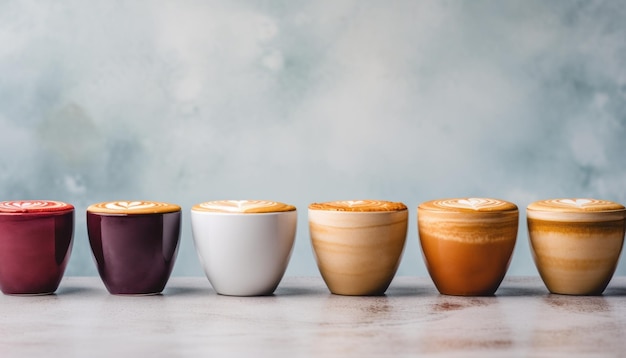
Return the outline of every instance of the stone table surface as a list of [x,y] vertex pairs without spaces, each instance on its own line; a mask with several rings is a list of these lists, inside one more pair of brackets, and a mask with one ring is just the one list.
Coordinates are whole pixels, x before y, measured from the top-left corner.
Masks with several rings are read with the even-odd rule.
[[383,297],[344,297],[330,294],[319,277],[286,277],[272,297],[232,297],[216,295],[205,278],[172,278],[161,296],[115,296],[108,294],[98,277],[66,277],[55,295],[26,297],[0,295],[0,357],[30,357],[34,356],[69,357],[98,357],[259,356],[473,356],[477,357],[626,356],[626,277],[615,277],[602,297],[580,297],[549,294],[538,277],[512,277],[505,279],[495,297],[456,297],[439,295],[428,277],[397,277]]

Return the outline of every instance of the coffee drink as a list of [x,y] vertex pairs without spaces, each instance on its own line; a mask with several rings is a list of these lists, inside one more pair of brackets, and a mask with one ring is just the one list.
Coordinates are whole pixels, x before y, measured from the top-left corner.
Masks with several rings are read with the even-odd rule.
[[191,219],[194,244],[204,271],[210,283],[218,294],[234,296],[255,296],[272,294],[279,284],[288,266],[295,239],[297,223],[297,212],[295,206],[273,201],[245,200],[222,200],[201,203],[193,206],[191,210]]
[[440,293],[450,295],[481,296],[494,294],[498,288],[507,271],[515,244],[517,235],[519,215],[517,206],[513,203],[497,199],[481,198],[460,198],[458,199],[434,200],[420,204],[418,208],[418,229],[421,246],[426,266],[433,281]]
[[112,201],[108,202],[104,202],[90,205],[86,211],[101,214],[132,214],[136,215],[143,214],[152,214],[174,212],[181,211],[180,206],[163,202],[147,201]]
[[74,210],[73,206],[64,202],[41,200],[24,200],[22,201],[6,201],[0,202],[0,213],[34,213],[57,212],[69,211]]
[[297,207],[279,202],[256,200],[221,200],[219,201],[211,201],[198,204],[193,207],[194,211],[216,212],[229,213],[263,213],[278,212],[295,211]]
[[89,240],[100,275],[108,291],[113,294],[126,294],[139,295],[160,293],[168,281],[176,259],[180,239],[181,219],[181,208],[177,205],[152,201],[112,201],[90,205],[87,210],[87,224]]
[[357,200],[355,201],[337,201],[321,203],[314,203],[309,206],[309,226],[312,245],[316,261],[323,279],[332,293],[343,295],[380,295],[384,293],[394,277],[401,260],[407,233],[408,209],[403,203],[373,200]]
[[308,206],[310,210],[342,211],[347,212],[375,212],[398,211],[407,210],[407,207],[403,203],[397,202],[374,200],[357,200],[353,201],[347,200],[349,201],[337,201],[321,203],[313,203]]
[[611,279],[617,266],[624,239],[626,209],[621,204],[603,200],[573,198],[575,199],[555,199],[538,201],[530,204],[527,209],[527,220],[531,251],[539,273],[549,291],[553,293],[576,295],[597,295],[602,293]]
[[74,207],[69,204],[57,201],[35,200],[25,200],[23,201],[8,201],[0,202],[0,288],[4,294],[27,295],[51,294],[58,288],[70,256],[73,242],[74,222]]

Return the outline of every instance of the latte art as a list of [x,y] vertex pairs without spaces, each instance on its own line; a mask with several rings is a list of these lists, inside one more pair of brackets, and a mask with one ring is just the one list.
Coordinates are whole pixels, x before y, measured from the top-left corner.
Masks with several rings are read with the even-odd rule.
[[0,212],[13,212],[17,213],[38,212],[57,211],[68,210],[72,210],[75,208],[71,205],[63,202],[54,201],[38,200],[25,200],[23,201],[8,201],[0,202]]
[[376,200],[347,200],[345,201],[336,201],[320,203],[313,203],[309,205],[309,209],[314,210],[340,211],[353,212],[374,212],[397,211],[406,210],[407,206],[400,202],[396,202]]
[[556,203],[559,203],[567,205],[572,205],[581,208],[584,206],[595,203],[594,202],[594,200],[586,199],[563,199],[559,200],[555,200]]
[[293,211],[297,209],[294,206],[279,202],[258,200],[220,200],[218,201],[211,201],[198,204],[193,207],[192,210],[197,211],[213,212],[232,213],[267,213]]
[[528,206],[529,210],[561,212],[588,212],[611,211],[622,210],[625,208],[620,204],[605,200],[585,198],[565,198],[561,199],[552,199],[539,201],[532,203]]
[[476,210],[486,209],[491,208],[495,208],[507,205],[507,203],[503,201],[495,199],[481,198],[468,198],[464,199],[454,199],[434,201],[436,206],[452,208],[466,208]]
[[118,201],[120,202],[115,202],[105,203],[104,207],[108,209],[115,210],[140,210],[155,207],[157,204],[153,202],[131,201],[133,202],[122,201]]
[[180,206],[162,202],[146,201],[113,201],[109,202],[104,202],[91,205],[87,210],[87,211],[95,213],[122,214],[141,214],[164,213],[180,211]]
[[553,199],[538,201],[529,204],[527,208],[527,216],[529,220],[534,219],[552,221],[575,222],[602,222],[623,220],[626,215],[626,211],[623,205],[618,203],[604,200],[581,198],[567,198],[563,199]]
[[517,206],[515,204],[501,200],[489,198],[457,198],[453,199],[434,200],[424,203],[419,206],[422,208],[428,210],[458,211],[496,212],[503,211],[517,210]]

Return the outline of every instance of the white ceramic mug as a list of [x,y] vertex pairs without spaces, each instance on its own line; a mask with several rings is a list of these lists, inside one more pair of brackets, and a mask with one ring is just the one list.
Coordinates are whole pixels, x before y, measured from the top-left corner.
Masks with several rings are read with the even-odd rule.
[[236,296],[255,296],[272,294],[283,277],[289,262],[295,240],[297,221],[297,212],[295,206],[269,201],[225,200],[207,202],[196,205],[191,209],[192,230],[195,247],[207,278],[218,294]]

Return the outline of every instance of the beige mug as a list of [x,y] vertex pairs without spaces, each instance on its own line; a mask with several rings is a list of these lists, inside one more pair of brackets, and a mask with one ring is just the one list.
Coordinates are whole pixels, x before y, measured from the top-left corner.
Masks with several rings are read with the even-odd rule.
[[400,262],[407,234],[408,211],[404,204],[395,202],[370,200],[357,200],[355,201],[339,201],[311,204],[308,211],[310,233],[313,250],[319,270],[330,291],[335,294],[346,295],[383,295],[394,277]]
[[574,199],[553,199],[533,202],[527,208],[527,219],[530,247],[535,264],[543,281],[550,292],[559,294],[580,295],[598,295],[603,292],[611,279],[617,266],[624,240],[626,210],[624,206],[614,202],[602,200],[573,198]]

